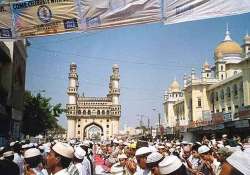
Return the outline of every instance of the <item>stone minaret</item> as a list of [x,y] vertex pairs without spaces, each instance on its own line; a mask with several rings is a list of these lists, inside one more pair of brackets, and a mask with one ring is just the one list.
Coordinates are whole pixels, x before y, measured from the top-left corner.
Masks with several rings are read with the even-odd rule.
[[247,33],[245,37],[244,38],[243,51],[244,49],[244,55],[247,59],[248,56],[250,56],[250,37],[248,33]]
[[75,136],[76,118],[77,112],[76,114],[77,107],[77,103],[78,85],[78,77],[76,69],[77,69],[77,65],[75,63],[71,63],[70,66],[69,81],[69,85],[67,91],[67,92],[69,99],[67,106],[66,104],[67,112],[67,119],[68,123],[67,136],[68,139],[76,137]]

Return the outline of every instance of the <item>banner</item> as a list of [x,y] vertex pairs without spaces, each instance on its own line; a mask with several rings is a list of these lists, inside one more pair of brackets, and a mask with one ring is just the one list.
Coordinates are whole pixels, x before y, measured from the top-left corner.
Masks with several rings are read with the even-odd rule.
[[80,0],[81,22],[81,30],[88,30],[102,28],[107,28],[127,25],[143,23],[155,22],[159,22],[161,17],[161,13],[160,0]]
[[33,36],[40,35],[44,35],[60,33],[65,32],[78,30],[78,18],[77,7],[74,0],[31,0],[29,1],[23,1],[11,4],[12,11],[14,16],[14,26],[16,33],[17,37]]
[[12,24],[11,13],[10,6],[6,4],[7,5],[1,4],[0,7],[0,38],[11,38],[13,36],[12,33]]
[[164,0],[164,5],[163,9],[164,17],[164,23],[167,24],[183,22],[187,21],[191,21],[210,18],[234,15],[250,12],[250,1],[248,0]]

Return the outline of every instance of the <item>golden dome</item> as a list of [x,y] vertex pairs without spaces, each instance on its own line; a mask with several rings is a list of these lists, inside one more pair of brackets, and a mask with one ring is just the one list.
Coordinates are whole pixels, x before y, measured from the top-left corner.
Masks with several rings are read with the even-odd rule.
[[228,41],[224,41],[219,44],[215,50],[215,55],[216,59],[220,58],[222,55],[227,54],[240,54],[242,53],[242,49],[239,44],[231,40],[226,40]]
[[172,91],[179,91],[180,90],[180,86],[178,82],[175,80],[171,83],[170,88]]

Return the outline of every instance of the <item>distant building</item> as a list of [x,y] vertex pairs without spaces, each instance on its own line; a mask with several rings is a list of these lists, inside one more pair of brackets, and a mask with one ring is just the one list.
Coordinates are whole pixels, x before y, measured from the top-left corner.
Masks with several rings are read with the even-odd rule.
[[[193,128],[188,131],[198,131],[203,134],[202,129],[206,130],[204,132],[227,128],[227,125],[236,129],[235,123],[227,124],[228,121],[242,120],[250,118],[250,95],[250,36],[246,35],[244,39],[244,44],[241,46],[231,39],[230,33],[227,28],[224,40],[219,43],[214,52],[215,65],[209,65],[206,61],[202,67],[201,77],[198,77],[194,69],[192,69],[191,75],[188,76],[184,75],[184,86],[181,91],[178,82],[174,81],[167,92],[165,92],[164,99],[164,105],[165,113],[169,126],[173,127],[177,130],[188,128]],[[248,119],[240,127],[242,126],[250,128]],[[242,112],[240,111],[245,111],[244,117]],[[247,111],[249,115],[245,115]]]
[[19,139],[21,136],[21,124],[23,116],[24,97],[25,85],[26,57],[27,59],[26,48],[26,41],[22,40],[12,42],[4,42],[0,41],[0,145],[6,142],[11,139]]
[[121,114],[121,106],[119,102],[120,91],[119,84],[120,77],[119,72],[119,65],[113,65],[113,71],[111,77],[110,75],[109,92],[106,97],[87,97],[78,95],[78,81],[77,66],[74,62],[70,66],[69,81],[69,85],[67,93],[69,98],[68,104],[66,105],[67,111],[67,119],[68,123],[67,138],[69,139],[74,138],[78,138],[82,140],[86,138],[89,139],[99,140],[100,139],[108,139],[115,136],[118,132],[119,125],[119,121]]

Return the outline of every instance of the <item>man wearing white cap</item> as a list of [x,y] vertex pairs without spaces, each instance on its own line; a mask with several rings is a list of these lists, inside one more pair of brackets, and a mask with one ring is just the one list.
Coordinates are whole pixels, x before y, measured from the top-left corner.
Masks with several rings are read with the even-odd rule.
[[21,144],[19,142],[15,142],[13,146],[14,155],[14,159],[13,161],[18,165],[20,173],[20,175],[23,175],[24,173],[24,159],[21,153]]
[[160,172],[161,175],[170,175],[168,174],[175,175],[187,175],[186,169],[184,165],[183,165],[181,161],[178,157],[171,155],[172,156],[168,156],[163,159],[159,164],[159,168]]
[[78,147],[75,148],[74,156],[74,160],[73,161],[79,173],[79,175],[87,175],[87,170],[82,163],[84,158],[86,154],[86,153],[82,148],[78,146]]
[[0,174],[9,175],[18,175],[19,173],[19,168],[16,163],[13,162],[14,154],[14,152],[12,151],[8,151],[3,153],[3,159],[0,160],[0,170],[1,168]]
[[147,161],[147,166],[150,170],[153,175],[158,175],[160,174],[158,165],[164,158],[162,154],[158,152],[152,152],[149,156],[148,154]]
[[146,165],[147,159],[147,157],[150,153],[151,155],[151,152],[149,148],[147,147],[142,147],[138,149],[135,154],[137,162],[138,165],[136,170],[135,175],[146,175],[151,174],[151,173],[147,167],[147,163]]
[[54,175],[69,175],[69,173],[67,171],[67,169],[71,161],[72,161],[74,150],[71,146],[65,143],[57,142],[52,148],[48,155],[46,160],[48,168],[49,171]]
[[208,146],[204,145],[203,145],[198,148],[198,153],[199,153],[201,158],[210,171],[211,174],[219,174],[221,166],[220,167],[220,162],[218,162],[216,158],[212,155],[212,152]]
[[35,148],[31,148],[27,150],[26,150],[24,154],[24,158],[26,163],[26,170],[25,174],[29,174],[42,175],[48,175],[47,171],[44,168],[42,164],[42,157],[39,149]]
[[119,161],[120,162],[116,163],[113,165],[112,166],[110,172],[111,170],[111,174],[121,174],[119,175],[129,174],[127,168],[126,170],[126,166],[127,156],[124,154],[119,154],[117,158]]

